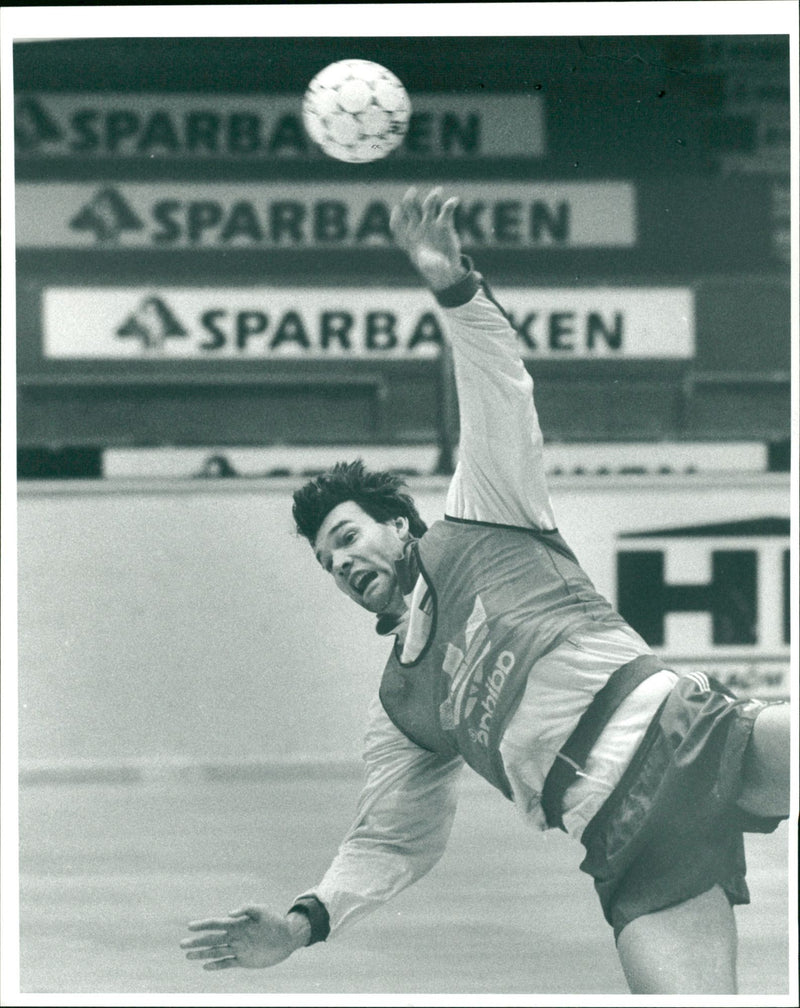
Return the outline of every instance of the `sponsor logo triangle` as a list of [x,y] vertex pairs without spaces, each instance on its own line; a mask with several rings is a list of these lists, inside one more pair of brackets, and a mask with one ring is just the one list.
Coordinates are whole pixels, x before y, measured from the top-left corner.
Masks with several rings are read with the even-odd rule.
[[79,231],[92,231],[98,241],[113,241],[118,239],[123,232],[143,230],[144,224],[120,193],[111,186],[99,191],[72,219],[69,223],[71,229]]
[[143,299],[137,308],[117,329],[115,335],[121,338],[138,338],[144,347],[153,348],[161,347],[167,338],[184,338],[188,336],[188,332],[164,300],[156,296]]
[[15,101],[14,116],[14,128],[15,148],[18,153],[28,153],[49,142],[56,142],[62,139],[63,133],[57,122],[50,116],[41,102],[31,97],[20,97]]

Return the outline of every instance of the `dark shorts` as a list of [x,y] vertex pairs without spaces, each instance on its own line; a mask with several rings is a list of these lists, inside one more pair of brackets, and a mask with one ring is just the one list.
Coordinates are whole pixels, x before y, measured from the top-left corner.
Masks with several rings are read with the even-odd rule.
[[772,832],[782,820],[751,817],[734,807],[741,786],[742,762],[757,714],[768,704],[764,701],[734,698],[724,687],[700,674],[682,675],[662,705],[619,785],[585,830],[582,839],[587,853],[580,867],[593,877],[606,920],[613,926],[616,938],[629,921],[699,895],[717,884],[723,888],[731,904],[749,903],[742,831]]

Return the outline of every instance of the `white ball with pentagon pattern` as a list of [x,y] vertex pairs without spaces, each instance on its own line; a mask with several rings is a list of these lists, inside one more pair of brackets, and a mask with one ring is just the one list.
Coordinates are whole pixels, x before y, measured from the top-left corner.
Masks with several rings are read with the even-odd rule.
[[358,59],[347,59],[330,64],[317,74],[308,85],[303,101],[303,121],[309,136],[331,158],[350,163],[366,163],[381,159],[399,146],[407,132],[411,110],[411,103],[405,87],[395,74],[375,62]]

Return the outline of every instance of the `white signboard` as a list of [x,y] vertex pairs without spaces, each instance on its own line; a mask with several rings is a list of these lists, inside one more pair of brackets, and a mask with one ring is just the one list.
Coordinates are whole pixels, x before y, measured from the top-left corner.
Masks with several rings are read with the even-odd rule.
[[[410,182],[371,184],[319,182],[285,183],[20,183],[16,186],[16,240],[19,248],[273,248],[277,249],[375,247],[393,245],[389,224],[391,210],[407,190]],[[526,248],[630,248],[637,243],[635,189],[630,182],[442,182],[445,191],[461,197],[456,222],[466,247]]]
[[[118,158],[186,160],[284,160],[322,156],[308,138],[302,125],[302,94],[159,94],[25,93],[15,99],[15,149],[18,158],[69,157],[75,159]],[[412,94],[412,119],[404,143],[392,158],[477,158],[515,156],[542,158],[545,153],[544,103],[541,93],[518,94]]]
[[[46,289],[43,294],[44,356],[50,359],[148,359],[243,360],[287,358],[377,358],[382,359],[436,357],[444,339],[445,314],[426,291],[418,289],[267,287],[210,290],[206,288],[70,287]],[[553,358],[691,358],[694,353],[694,294],[689,288],[508,288],[494,292],[520,333],[520,350],[525,356]]]

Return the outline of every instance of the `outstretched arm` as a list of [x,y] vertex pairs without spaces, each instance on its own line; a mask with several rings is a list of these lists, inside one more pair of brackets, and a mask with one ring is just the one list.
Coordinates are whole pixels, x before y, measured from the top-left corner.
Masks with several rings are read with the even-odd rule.
[[458,198],[452,197],[443,202],[440,188],[435,188],[421,201],[415,189],[410,189],[394,209],[391,221],[395,239],[428,284],[445,312],[454,363],[461,428],[457,468],[447,498],[447,513],[452,517],[546,529],[555,527],[542,458],[543,440],[533,399],[533,383],[520,357],[517,334],[479,276],[463,256],[454,222]]
[[247,905],[227,915],[190,922],[188,930],[199,933],[180,942],[189,959],[204,960],[203,969],[214,970],[241,967],[266,967],[280,963],[300,947],[322,940],[369,913],[424,875],[434,865],[444,851],[455,813],[458,777],[464,762],[459,757],[447,760],[417,746],[398,731],[376,699],[372,707],[365,752],[367,775],[354,823],[319,885],[300,896],[285,916],[260,905]]
[[367,774],[354,822],[330,867],[311,894],[323,903],[329,915],[331,934],[365,916],[426,874],[443,855],[451,831],[457,803],[457,785],[464,763],[460,756],[448,759],[414,745],[391,721],[377,698],[371,708],[365,755]]

